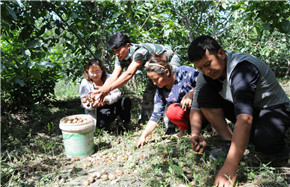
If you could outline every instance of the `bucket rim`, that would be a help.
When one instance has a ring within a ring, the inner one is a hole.
[[[94,122],[92,117],[88,114],[74,114],[76,115],[72,115],[64,117],[60,120],[59,127],[62,130],[68,132],[75,133],[73,132],[84,131],[88,131],[92,129],[93,127]],[[69,124],[65,122],[69,120],[68,119],[72,118],[73,117],[87,118],[87,120],[85,122],[73,124],[69,123]]]
[[[88,114],[74,114],[76,115],[71,115],[64,117],[60,120],[60,124],[68,126],[80,126],[85,125],[89,123],[93,123],[93,118]],[[74,124],[67,124],[66,121],[67,121],[71,118],[74,117],[86,118],[89,119],[85,122]]]

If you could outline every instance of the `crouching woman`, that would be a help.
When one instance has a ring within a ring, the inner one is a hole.
[[[88,61],[85,67],[84,74],[84,78],[81,83],[79,90],[79,95],[82,102],[82,106],[85,110],[85,113],[91,115],[95,122],[94,127],[94,131],[96,127],[100,129],[108,129],[112,123],[118,116],[118,125],[124,128],[126,124],[130,123],[131,113],[131,102],[130,98],[125,97],[121,97],[121,93],[119,89],[114,89],[105,97],[103,101],[98,103],[98,104],[94,109],[92,106],[93,102],[90,102],[91,99],[90,96],[91,91],[95,90],[102,86],[107,78],[111,75],[107,74],[104,66],[102,62],[98,59],[94,59]]]
[[[180,131],[177,135],[178,137],[182,136],[183,132],[189,128],[189,114],[193,96],[194,88],[196,85],[196,78],[199,72],[193,68],[188,66],[181,66],[173,69],[171,65],[166,61],[166,57],[162,54],[159,56],[153,55],[153,58],[148,61],[145,65],[145,69],[148,76],[157,87],[154,100],[154,109],[146,127],[138,141],[137,147],[143,146],[146,140],[146,138],[157,126],[161,119],[167,117],[169,121],[177,125]]]

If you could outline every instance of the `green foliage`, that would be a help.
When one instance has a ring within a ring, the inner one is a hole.
[[[290,56],[289,49],[288,35],[286,31],[282,32],[278,29],[279,20],[290,19],[285,14],[285,12],[289,12],[289,8],[287,8],[287,2],[253,2],[242,3],[240,2],[228,7],[231,12],[232,21],[226,26],[224,31],[221,35],[223,47],[226,49],[238,51],[252,54],[260,58],[272,68],[277,77],[283,77],[287,71],[288,65],[288,60]],[[276,7],[281,7],[281,11],[277,12],[275,8],[272,11],[271,6]],[[269,27],[265,27],[269,22],[274,23]],[[281,15],[278,20],[277,15]],[[225,37],[229,35],[229,39]]]
[[[34,9],[29,9],[29,7],[23,6],[18,6],[16,2],[4,2],[1,7],[3,12],[1,21],[2,25],[1,50],[2,58],[1,75],[2,73],[1,80],[2,85],[1,100],[5,106],[4,110],[19,109],[26,109],[33,104],[53,97],[53,93],[55,82],[60,76],[58,72],[60,68],[60,65],[52,62],[49,55],[45,50],[45,46],[41,37],[45,29],[49,27],[48,25],[41,24],[42,18],[37,19],[33,16],[50,16],[42,14]]]
[[[261,58],[272,67],[277,76],[282,77],[287,70],[289,55],[289,1],[265,1],[259,2],[255,1],[245,2],[219,1],[120,1],[109,0],[107,1],[53,1],[49,2],[43,1],[7,1],[1,2],[1,67],[1,79],[2,85],[1,100],[5,106],[4,111],[15,109],[28,108],[35,103],[54,97],[54,86],[59,79],[64,79],[74,82],[78,82],[82,76],[84,66],[90,58],[100,58],[110,73],[114,67],[114,57],[112,51],[108,51],[106,43],[110,37],[118,31],[128,34],[132,43],[149,42],[171,46],[180,57],[183,64],[189,64],[187,57],[187,47],[195,37],[205,34],[214,36],[222,43],[224,48],[253,54]],[[143,85],[142,79],[137,81],[136,85]]]
[[[247,17],[249,21],[253,23],[258,21],[260,21],[260,23],[258,22],[265,30],[269,30],[270,32],[274,32],[275,28],[279,30],[279,32],[289,34],[290,32],[290,20],[289,16],[290,12],[289,7],[289,1],[265,1],[259,2],[251,1],[253,2],[249,2],[247,7],[245,7],[245,11],[249,13],[248,14]]]
[[[55,89],[55,95],[57,99],[61,99],[71,97],[78,97],[78,84],[76,84],[70,81],[60,80],[61,81],[57,82],[54,89]]]

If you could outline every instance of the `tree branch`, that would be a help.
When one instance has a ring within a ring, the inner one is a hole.
[[[196,28],[195,27],[195,31],[196,29],[197,31],[200,26],[202,22],[203,14],[205,5],[204,7],[204,3],[205,3],[204,0],[201,4],[201,6],[200,17],[199,22]]]
[[[188,16],[183,14],[178,11],[177,10],[177,6],[176,8],[175,4],[173,4],[174,9],[172,9],[170,10],[174,12],[181,17],[180,18],[180,19],[183,23],[186,29],[188,29],[190,32],[192,29],[192,27],[189,21],[189,17]],[[188,33],[188,37],[191,43],[192,39],[193,41],[193,37],[191,32]]]
[[[162,1],[160,1],[150,12],[148,16],[142,25],[139,30],[141,30],[145,24],[148,20],[154,10],[160,5]]]
[[[76,35],[77,38],[84,44],[87,49],[91,54],[93,56],[95,57],[93,58],[97,58],[95,54],[92,52],[90,48],[86,43],[74,30],[62,17],[54,8],[53,6],[52,9],[63,22],[69,29],[74,35]]]
[[[101,39],[101,43],[102,42],[104,47],[102,49],[102,54],[104,57],[109,67],[108,69],[112,72],[113,68],[111,64],[112,63],[109,63],[111,58],[111,54],[109,53],[106,45],[106,41],[105,41]],[[97,16],[100,18],[101,18],[99,7],[97,5],[95,1],[94,4],[94,11],[95,11]],[[101,28],[103,33],[105,33],[106,30],[105,29],[104,24],[103,26],[102,22],[99,22],[99,24]]]

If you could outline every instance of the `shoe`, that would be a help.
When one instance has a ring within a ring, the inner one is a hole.
[[[225,145],[223,147],[210,151],[209,156],[210,159],[212,160],[225,159],[228,153],[229,149],[231,145],[231,141],[225,141]]]
[[[121,130],[122,129],[126,130],[130,128],[129,125],[131,121],[132,120],[121,120],[120,117],[117,121],[118,128],[119,126]]]
[[[108,130],[108,129],[107,125],[106,127],[104,121],[100,121],[97,125],[97,128],[101,130]]]
[[[174,127],[171,127],[167,128],[167,129],[165,133],[167,135],[177,134],[176,133],[175,128]]]

